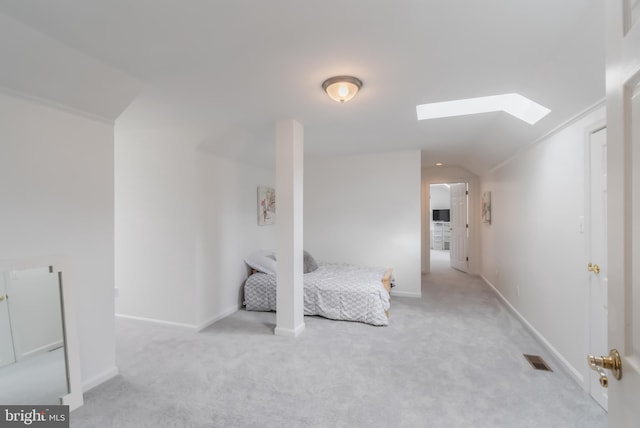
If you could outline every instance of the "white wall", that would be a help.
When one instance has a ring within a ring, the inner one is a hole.
[[[200,153],[198,157],[198,173],[199,229],[197,237],[197,261],[198,271],[196,296],[198,305],[199,323],[205,325],[235,311],[242,303],[242,287],[247,277],[248,269],[243,261],[253,250],[275,248],[275,225],[258,226],[257,203],[257,186],[275,187],[275,174],[272,170],[246,165],[208,153]]]
[[[116,285],[119,291],[115,309],[119,315],[158,321],[199,329],[237,309],[241,303],[241,287],[248,273],[243,258],[256,248],[275,248],[275,234],[273,226],[257,226],[257,186],[274,184],[275,176],[272,171],[226,159],[209,152],[199,136],[186,129],[157,129],[146,131],[129,131],[116,128],[116,215]]]
[[[189,325],[197,325],[196,296],[196,238],[197,228],[195,147],[198,138],[182,130],[161,128],[148,131],[124,132],[116,125],[115,146],[115,252],[116,286],[118,290],[116,301],[116,313]]]
[[[0,86],[4,92],[25,95],[50,103],[83,112],[83,114],[111,122],[126,108],[142,87],[143,83],[119,70],[97,59],[46,35],[11,17],[0,13],[0,57],[4,66],[0,68]]]
[[[397,294],[421,296],[420,247],[421,226],[420,151],[399,152],[334,157],[305,158],[304,194],[304,247],[319,261],[341,262],[393,268],[397,286],[393,291]]]
[[[585,143],[587,128],[605,119],[605,108],[599,108],[562,130],[524,151],[514,158],[481,178],[481,191],[492,191],[492,225],[481,224],[482,248],[481,273],[485,280],[494,286],[535,330],[547,341],[577,380],[581,381],[588,369],[585,363],[586,339],[586,307],[587,289],[585,235],[578,232],[579,218],[585,214]]]
[[[63,280],[74,292],[83,384],[87,385],[116,373],[113,307],[113,126],[108,124],[26,100],[0,94],[0,237],[0,259],[14,259],[55,254],[64,256],[68,262],[69,269],[63,273]]]
[[[430,190],[430,207],[431,211],[435,209],[450,209],[451,202],[450,197],[450,189],[443,185],[431,185]]]

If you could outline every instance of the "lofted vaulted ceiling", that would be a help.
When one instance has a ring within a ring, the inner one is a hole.
[[[222,1],[190,0],[0,0],[1,22],[5,23],[0,52],[16,61],[3,61],[0,85],[116,120],[117,129],[132,130],[172,127],[190,129],[208,150],[252,162],[272,164],[276,120],[294,118],[305,126],[305,153],[310,156],[421,149],[424,162],[460,166],[480,175],[605,97],[603,7],[598,0],[480,0],[403,0],[390,2],[363,0],[244,0]],[[416,104],[517,92],[551,109],[551,113],[533,126],[502,112],[424,121],[416,121]],[[344,74],[357,76],[365,83],[359,95],[343,106],[329,99],[320,87],[325,78]],[[67,53],[52,56],[51,43]],[[45,74],[58,72],[59,78],[48,83]],[[82,59],[82,67],[70,60],[71,56]],[[25,38],[25,27],[34,34]]]

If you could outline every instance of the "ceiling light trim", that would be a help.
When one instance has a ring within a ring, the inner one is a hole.
[[[416,109],[418,120],[423,120],[447,117],[502,111],[507,113],[531,125],[533,125],[548,114],[551,110],[517,93],[509,93],[500,95],[490,96],[418,105],[417,104]]]
[[[359,91],[362,88],[363,84],[361,80],[352,76],[336,76],[325,80],[322,84],[323,90],[327,93],[329,97],[337,102],[342,103],[346,102],[352,99]]]

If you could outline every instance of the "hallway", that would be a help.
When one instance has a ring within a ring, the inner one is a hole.
[[[490,406],[492,413],[504,412],[504,418],[517,420],[516,415],[520,415],[520,423],[516,425],[504,425],[496,423],[495,427],[510,426],[546,426],[607,427],[607,413],[568,375],[498,299],[490,288],[479,278],[450,268],[449,251],[431,250],[431,274],[423,275],[422,294],[423,303],[429,312],[439,313],[437,320],[443,330],[449,330],[450,334],[443,346],[445,354],[464,354],[460,361],[461,372],[476,371],[478,376],[471,382],[483,386],[483,395],[492,402]],[[522,354],[541,355],[554,372],[549,372],[533,370]]]

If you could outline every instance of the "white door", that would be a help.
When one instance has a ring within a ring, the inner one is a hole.
[[[5,275],[0,271],[0,367],[2,367],[15,362],[15,357],[11,329],[5,282]]]
[[[607,149],[606,128],[602,128],[590,134],[589,145],[589,234],[588,258],[589,268],[588,286],[589,290],[589,352],[598,352],[592,350],[607,349],[607,294],[608,276],[606,247],[607,227],[607,213],[606,209],[607,197],[606,153]],[[608,390],[600,385],[600,377],[598,373],[590,370],[589,385],[590,394],[603,408],[607,410]]]
[[[640,427],[640,168],[640,100],[638,84],[640,76],[640,3],[636,0],[609,0],[605,2],[606,30],[607,137],[608,241],[609,291],[608,296],[608,348],[617,349],[621,357],[621,378],[617,381],[609,370],[609,427]],[[591,349],[592,353],[605,356],[609,351]]]
[[[451,267],[468,273],[467,243],[468,241],[467,188],[467,183],[450,184],[450,196],[451,200],[450,207],[451,211],[450,226],[451,227],[450,234],[450,259]]]

